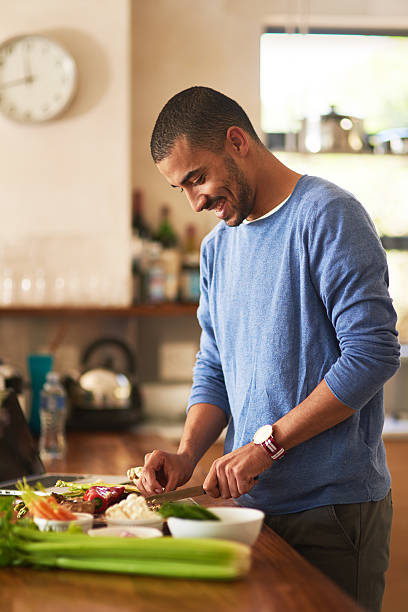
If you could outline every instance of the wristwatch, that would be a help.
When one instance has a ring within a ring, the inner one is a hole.
[[[268,424],[259,428],[254,434],[253,441],[255,445],[261,445],[269,455],[272,460],[278,460],[282,458],[286,453],[283,447],[280,446],[276,441],[273,436],[273,426]]]

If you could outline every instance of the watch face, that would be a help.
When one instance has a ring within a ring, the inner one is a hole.
[[[253,440],[255,444],[261,444],[264,442],[271,436],[272,432],[272,425],[264,425],[255,432]]]
[[[68,107],[75,93],[77,81],[77,70],[73,58],[57,43],[42,36],[36,35],[28,35],[14,38],[4,42],[0,47],[0,111],[10,119],[23,122],[40,122],[49,120],[59,115]]]

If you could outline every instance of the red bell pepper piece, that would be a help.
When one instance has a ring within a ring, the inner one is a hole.
[[[108,506],[120,500],[126,490],[124,486],[107,487],[101,486],[91,486],[85,493],[83,497],[84,501],[93,501],[95,504],[95,512],[100,513],[104,512]]]

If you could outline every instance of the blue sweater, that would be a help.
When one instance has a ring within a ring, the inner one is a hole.
[[[204,239],[201,252],[201,293],[198,316],[202,330],[200,348],[195,365],[193,385],[188,406],[201,402],[215,404],[225,412],[229,421],[225,444],[225,453],[249,443],[255,431],[262,425],[275,422],[308,396],[323,378],[334,395],[355,412],[349,419],[289,450],[284,458],[262,473],[256,486],[237,500],[241,505],[259,508],[270,514],[291,513],[327,504],[350,503],[383,499],[391,486],[382,439],[383,415],[383,384],[398,370],[399,358],[395,313],[388,292],[388,274],[386,257],[371,220],[363,207],[351,194],[320,178],[303,175],[285,204],[271,216],[231,228],[221,221]]]

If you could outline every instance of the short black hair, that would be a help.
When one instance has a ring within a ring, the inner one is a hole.
[[[205,149],[215,152],[223,151],[227,129],[232,126],[237,126],[243,129],[256,143],[261,143],[246,113],[238,103],[225,95],[211,88],[200,86],[194,86],[178,93],[171,98],[162,109],[156,121],[153,131],[150,144],[152,158],[156,164],[166,158],[171,152],[177,139],[181,136],[185,136],[192,147]]]

